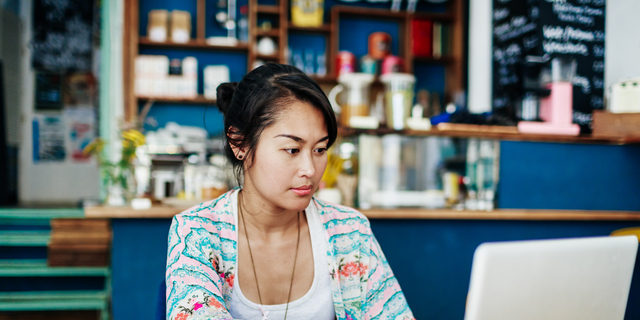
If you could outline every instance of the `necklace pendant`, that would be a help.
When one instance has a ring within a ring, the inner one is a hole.
[[[264,310],[263,306],[261,305],[258,306],[258,307],[262,314],[262,319],[260,320],[268,320],[268,317],[269,311]]]

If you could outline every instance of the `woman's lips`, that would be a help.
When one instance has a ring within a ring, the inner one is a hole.
[[[303,186],[296,188],[291,188],[291,190],[295,193],[300,196],[305,196],[310,194],[312,190],[312,188],[309,184],[309,186]]]

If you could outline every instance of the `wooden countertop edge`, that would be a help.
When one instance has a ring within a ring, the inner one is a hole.
[[[459,220],[528,220],[551,221],[640,221],[640,212],[624,211],[602,211],[580,210],[537,210],[515,209],[498,209],[491,211],[476,211],[441,209],[404,209],[400,210],[380,209],[361,210],[369,219],[425,219],[444,220],[448,219]]]
[[[602,211],[580,210],[536,210],[514,209],[498,209],[491,211],[460,211],[448,209],[432,209],[407,208],[403,209],[379,209],[359,210],[370,219],[405,219],[462,220],[527,220],[550,221],[640,221],[640,212],[630,211]],[[170,218],[188,208],[158,206],[150,209],[136,210],[126,207],[91,207],[85,208],[85,217],[91,218]]]

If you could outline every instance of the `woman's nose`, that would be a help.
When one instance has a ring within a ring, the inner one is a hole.
[[[312,177],[315,173],[315,168],[312,155],[306,155],[302,157],[301,158],[301,162],[299,171],[301,176]]]

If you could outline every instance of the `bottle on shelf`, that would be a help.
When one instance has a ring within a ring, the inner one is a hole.
[[[247,16],[248,12],[248,8],[247,5],[243,5],[240,9],[240,17],[238,21],[238,40],[242,42],[247,42],[248,40],[248,33],[249,35],[248,28],[248,20]]]

